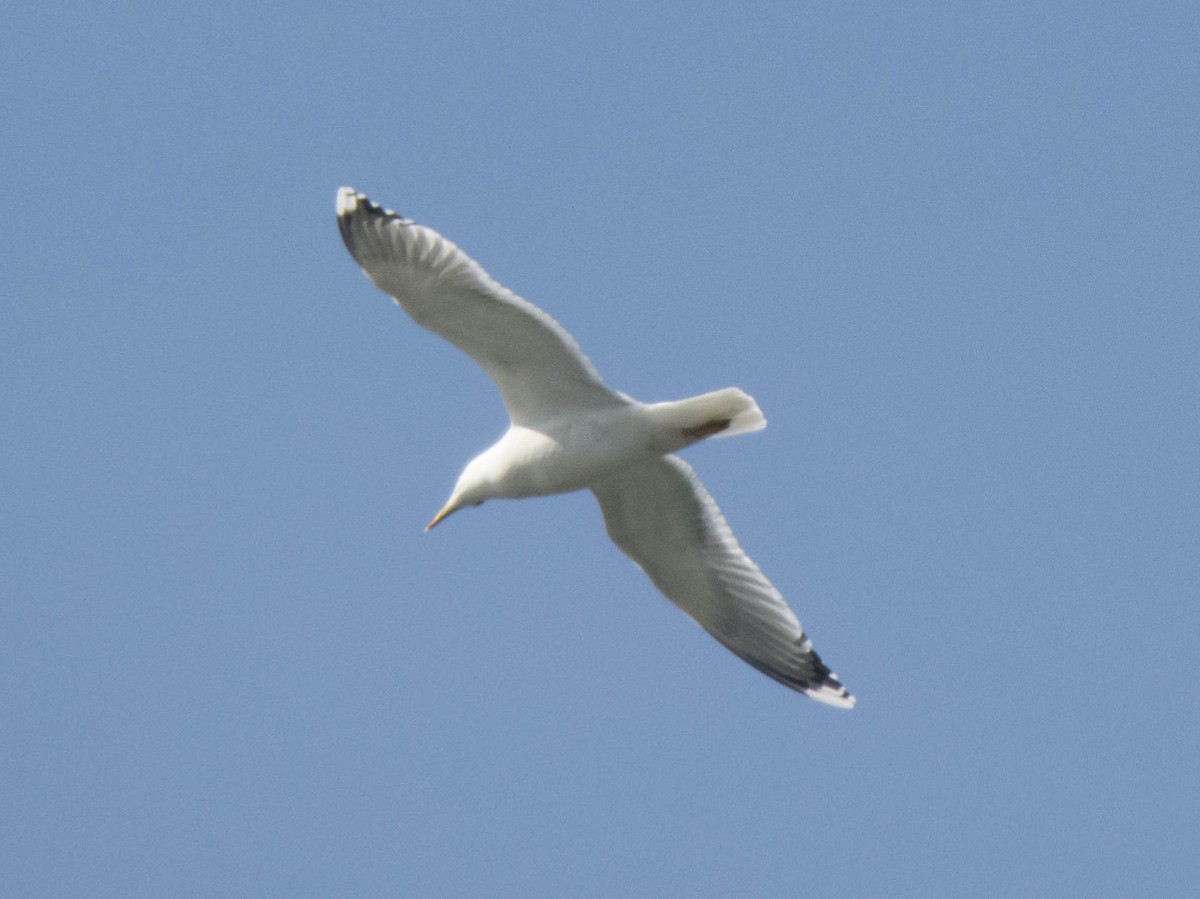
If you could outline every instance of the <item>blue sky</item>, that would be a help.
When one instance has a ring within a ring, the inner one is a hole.
[[[1192,4],[419,3],[185,5],[118,3],[13,8],[6,17],[0,88],[7,123],[0,158],[10,197],[0,245],[0,427],[5,435],[0,483],[0,893],[15,896],[1027,896],[1184,895],[1200,880],[1200,707],[1195,640],[1200,630],[1200,310],[1200,17]],[[465,462],[503,431],[503,407],[471,361],[416,327],[363,279],[338,240],[332,202],[343,183],[440,230],[572,331],[612,386],[653,401],[736,385],[755,395],[771,424],[764,432],[687,451],[745,547],[779,587],[860,704],[845,714],[784,690],[729,655],[675,610],[607,540],[589,494],[486,505],[422,534]]]

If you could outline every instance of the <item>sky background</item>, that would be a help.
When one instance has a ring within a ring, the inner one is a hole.
[[[334,896],[1183,896],[1200,884],[1200,363],[1200,12],[1190,3],[698,3],[426,2],[170,4],[119,2],[10,5],[0,41],[1,161],[9,208],[0,226],[0,894],[13,897]],[[342,183],[439,230],[571,330],[610,384],[649,402],[735,385],[754,395],[771,423],[766,431],[686,452],[748,551],[789,599],[821,653],[860,700],[847,714],[784,690],[729,654],[672,607],[607,539],[590,494],[486,505],[422,534],[464,464],[507,425],[498,396],[470,360],[414,325],[363,278],[338,239],[333,198]]]

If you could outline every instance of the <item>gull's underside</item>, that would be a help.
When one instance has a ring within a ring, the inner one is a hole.
[[[762,428],[766,423],[751,397],[733,388],[673,403],[643,404],[606,387],[571,335],[546,313],[495,282],[472,258],[436,232],[384,209],[348,187],[339,190],[337,206],[339,228],[347,248],[369,278],[417,322],[467,352],[496,383],[513,425],[502,440],[468,465],[434,525],[456,509],[495,497],[520,497],[589,487],[599,501],[609,536],[644,571],[663,594],[736,655],[771,678],[827,704],[849,708],[855,701],[815,652],[792,610],[737,542],[717,506],[690,467],[671,452],[699,440]]]

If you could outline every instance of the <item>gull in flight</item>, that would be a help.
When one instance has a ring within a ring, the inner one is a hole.
[[[673,453],[707,438],[728,436],[762,429],[767,423],[753,398],[731,387],[680,401],[645,404],[608,388],[570,334],[545,312],[497,283],[459,247],[434,231],[383,208],[345,186],[337,194],[338,226],[347,249],[369,279],[420,324],[470,355],[497,386],[512,423],[500,440],[467,464],[446,503],[425,529],[432,528],[457,510],[495,498],[521,498],[590,489],[600,504],[608,536],[645,572],[661,592],[729,650],[767,676],[822,703],[850,709],[856,701],[814,651],[795,614],[778,591],[740,547],[711,496],[690,467]]]

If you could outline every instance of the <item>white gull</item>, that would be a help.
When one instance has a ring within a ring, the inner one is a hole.
[[[764,674],[823,703],[850,709],[856,702],[815,652],[793,611],[737,542],[717,506],[689,465],[672,453],[708,437],[729,436],[765,428],[766,421],[753,398],[734,387],[679,401],[645,404],[607,388],[572,336],[545,312],[498,284],[466,253],[434,231],[383,208],[345,186],[337,194],[338,225],[347,249],[373,283],[391,296],[418,323],[470,354],[497,386],[512,423],[502,439],[467,464],[446,503],[426,528],[432,528],[456,510],[495,498],[523,498],[590,488],[599,502],[610,539],[646,573],[658,589],[728,649]]]

